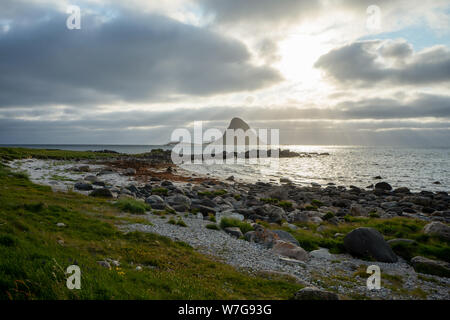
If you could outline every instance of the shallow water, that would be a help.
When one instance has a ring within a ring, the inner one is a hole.
[[[304,185],[313,182],[323,185],[330,183],[347,186],[352,185],[364,187],[377,182],[373,177],[380,176],[394,187],[406,186],[415,191],[425,190],[440,191],[450,191],[450,148],[405,148],[383,147],[341,146],[308,146],[290,145],[281,148],[299,152],[306,152],[329,153],[329,156],[315,156],[308,158],[287,158],[279,159],[278,167],[263,165],[182,165],[187,169],[199,173],[225,178],[231,175],[248,182],[260,181],[279,181],[279,177],[287,177],[295,183]],[[146,145],[20,145],[24,147],[71,150],[113,150],[119,152],[132,154],[146,152],[156,148],[171,149],[171,146]],[[441,184],[433,184],[438,180]]]

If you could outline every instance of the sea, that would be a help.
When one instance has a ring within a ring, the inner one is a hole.
[[[407,187],[416,192],[423,190],[436,191],[450,191],[450,148],[422,148],[369,146],[323,146],[301,145],[281,145],[280,149],[288,149],[292,151],[311,153],[312,157],[288,158],[279,159],[277,165],[259,164],[197,164],[181,165],[186,169],[195,173],[202,174],[223,178],[234,176],[237,181],[254,182],[258,181],[269,182],[279,182],[280,178],[288,178],[294,183],[300,185],[309,185],[314,182],[324,186],[331,183],[348,187],[352,185],[363,188],[381,181],[386,181],[394,187]],[[13,146],[31,148],[71,150],[81,151],[92,150],[111,150],[123,153],[134,154],[141,153],[160,148],[169,150],[174,146],[168,145],[35,145],[0,145],[1,146]],[[328,153],[329,155],[314,155],[317,153]],[[373,179],[378,176],[383,179]]]

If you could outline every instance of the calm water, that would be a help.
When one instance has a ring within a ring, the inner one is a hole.
[[[378,181],[373,179],[374,176],[380,176],[394,187],[406,186],[415,191],[424,190],[437,190],[450,191],[450,148],[404,148],[382,147],[340,146],[283,146],[282,149],[289,149],[293,151],[329,153],[329,156],[323,156],[307,158],[290,158],[280,159],[278,169],[268,166],[248,165],[185,165],[185,169],[204,174],[208,173],[214,176],[225,177],[232,175],[245,181],[253,182],[259,180],[264,181],[277,180],[281,177],[287,177],[296,183],[304,185],[314,182],[324,185],[330,182],[345,186],[354,185],[361,187],[365,187]],[[106,149],[124,153],[143,153],[155,148],[171,149],[171,146],[139,145],[23,145],[21,147],[74,150],[102,150]],[[436,181],[441,181],[440,186],[432,183]]]

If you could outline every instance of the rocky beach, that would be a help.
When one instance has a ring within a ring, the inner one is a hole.
[[[94,197],[104,198],[111,202],[134,201],[148,205],[142,217],[150,223],[133,223],[120,226],[121,231],[126,233],[134,231],[154,233],[187,243],[198,251],[246,272],[271,276],[286,276],[305,287],[295,295],[295,299],[450,299],[450,293],[450,226],[450,195],[443,191],[431,191],[411,192],[407,186],[393,188],[387,179],[373,178],[373,184],[365,188],[328,184],[295,185],[288,176],[277,181],[248,183],[241,181],[238,176],[219,177],[194,173],[174,165],[170,159],[170,151],[153,150],[148,153],[136,156],[119,154],[106,159],[86,160],[17,159],[7,163],[14,171],[26,173],[32,182],[51,186],[56,191],[75,192]],[[366,284],[369,274],[366,270],[372,264],[381,268],[381,289],[369,290]]]

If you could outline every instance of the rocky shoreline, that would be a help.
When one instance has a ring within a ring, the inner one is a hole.
[[[252,184],[236,182],[234,177],[215,178],[193,174],[171,164],[166,152],[158,152],[143,158],[125,157],[100,161],[15,160],[9,164],[14,170],[27,172],[33,182],[50,185],[56,190],[73,190],[88,195],[116,199],[133,199],[147,203],[153,209],[145,215],[152,225],[136,224],[124,226],[124,231],[136,230],[156,233],[188,243],[203,253],[210,254],[234,266],[254,272],[266,272],[284,273],[292,276],[305,285],[337,293],[341,296],[357,298],[406,299],[450,299],[450,266],[448,262],[421,256],[408,256],[403,252],[411,246],[425,247],[426,238],[438,239],[437,248],[445,254],[449,252],[450,228],[450,197],[447,192],[422,191],[415,194],[405,187],[394,189],[384,180],[374,184],[373,189],[327,185],[295,186],[286,177],[274,184],[258,182]],[[384,221],[403,219],[422,222],[411,226],[416,238],[412,239],[391,236],[388,240],[374,228],[358,226],[357,222],[377,220]],[[379,265],[388,282],[379,290],[368,290],[366,286],[367,273],[362,269],[372,264]],[[309,247],[302,234],[310,235],[319,244],[329,245],[329,248]],[[251,229],[246,231],[240,224],[224,227],[220,223],[223,218],[236,222],[240,221]],[[186,226],[168,223],[167,219],[182,221]],[[215,225],[218,230],[208,229],[207,225]],[[346,232],[330,234],[333,230],[342,230]]]

